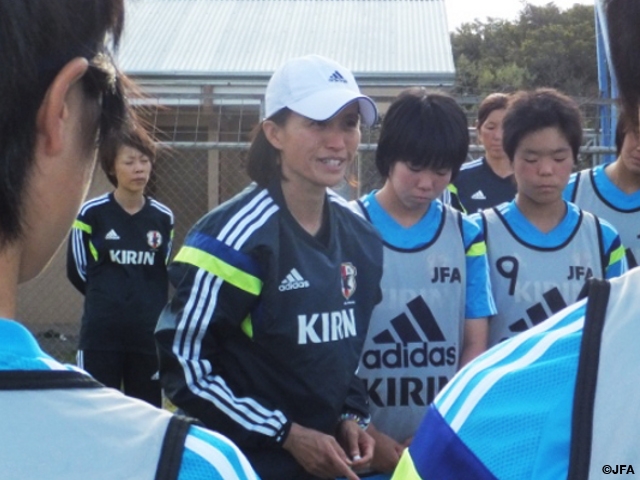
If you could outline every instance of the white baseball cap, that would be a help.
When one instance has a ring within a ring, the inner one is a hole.
[[[268,83],[265,98],[265,117],[269,118],[285,107],[303,116],[319,121],[327,120],[333,116],[346,105],[354,100],[358,100],[360,116],[364,124],[372,126],[377,118],[377,108],[372,99],[361,93],[353,75],[350,71],[333,60],[317,55],[308,55],[289,60],[275,71]]]

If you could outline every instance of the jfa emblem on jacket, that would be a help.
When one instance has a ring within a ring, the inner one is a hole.
[[[341,264],[341,271],[342,293],[344,297],[348,300],[353,294],[356,290],[356,280],[357,270],[355,266],[351,263],[347,262]]]
[[[156,249],[160,247],[162,243],[162,236],[160,232],[153,230],[147,232],[147,240],[148,244],[152,249]]]

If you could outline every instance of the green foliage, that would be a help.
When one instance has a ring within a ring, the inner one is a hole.
[[[572,8],[562,11],[552,3],[539,7],[525,3],[517,21],[488,18],[484,22],[479,20],[464,24],[451,35],[452,44],[457,74],[455,92],[461,95],[482,95],[495,91],[510,92],[521,88],[554,87],[570,95],[584,97],[598,97],[595,30],[593,6],[575,4]]]
[[[477,85],[479,90],[484,92],[505,91],[510,91],[516,89],[526,88],[531,83],[530,74],[528,70],[519,66],[516,63],[512,62],[498,67],[493,70],[482,70],[479,72]]]

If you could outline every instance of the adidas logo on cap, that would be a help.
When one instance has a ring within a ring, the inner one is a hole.
[[[347,104],[357,100],[361,119],[364,125],[372,126],[377,118],[377,109],[372,99],[362,94],[353,75],[349,70],[333,60],[317,55],[308,55],[288,60],[275,71],[269,80],[265,94],[265,118],[270,118],[283,108],[287,108],[298,114],[313,120],[320,121],[329,120]]]
[[[294,267],[281,282],[278,288],[281,292],[298,289],[305,288],[309,288],[310,286],[309,282],[305,280]]]
[[[329,82],[340,82],[346,84],[348,83],[346,79],[341,75],[339,71],[336,70],[329,78]]]

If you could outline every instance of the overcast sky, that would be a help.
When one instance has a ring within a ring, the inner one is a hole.
[[[471,22],[477,19],[485,21],[487,17],[502,18],[509,20],[514,20],[522,9],[525,3],[530,3],[536,5],[545,5],[548,3],[554,3],[562,10],[569,8],[576,3],[593,5],[595,0],[530,0],[526,2],[523,0],[445,0],[449,29],[452,32],[463,23]]]

